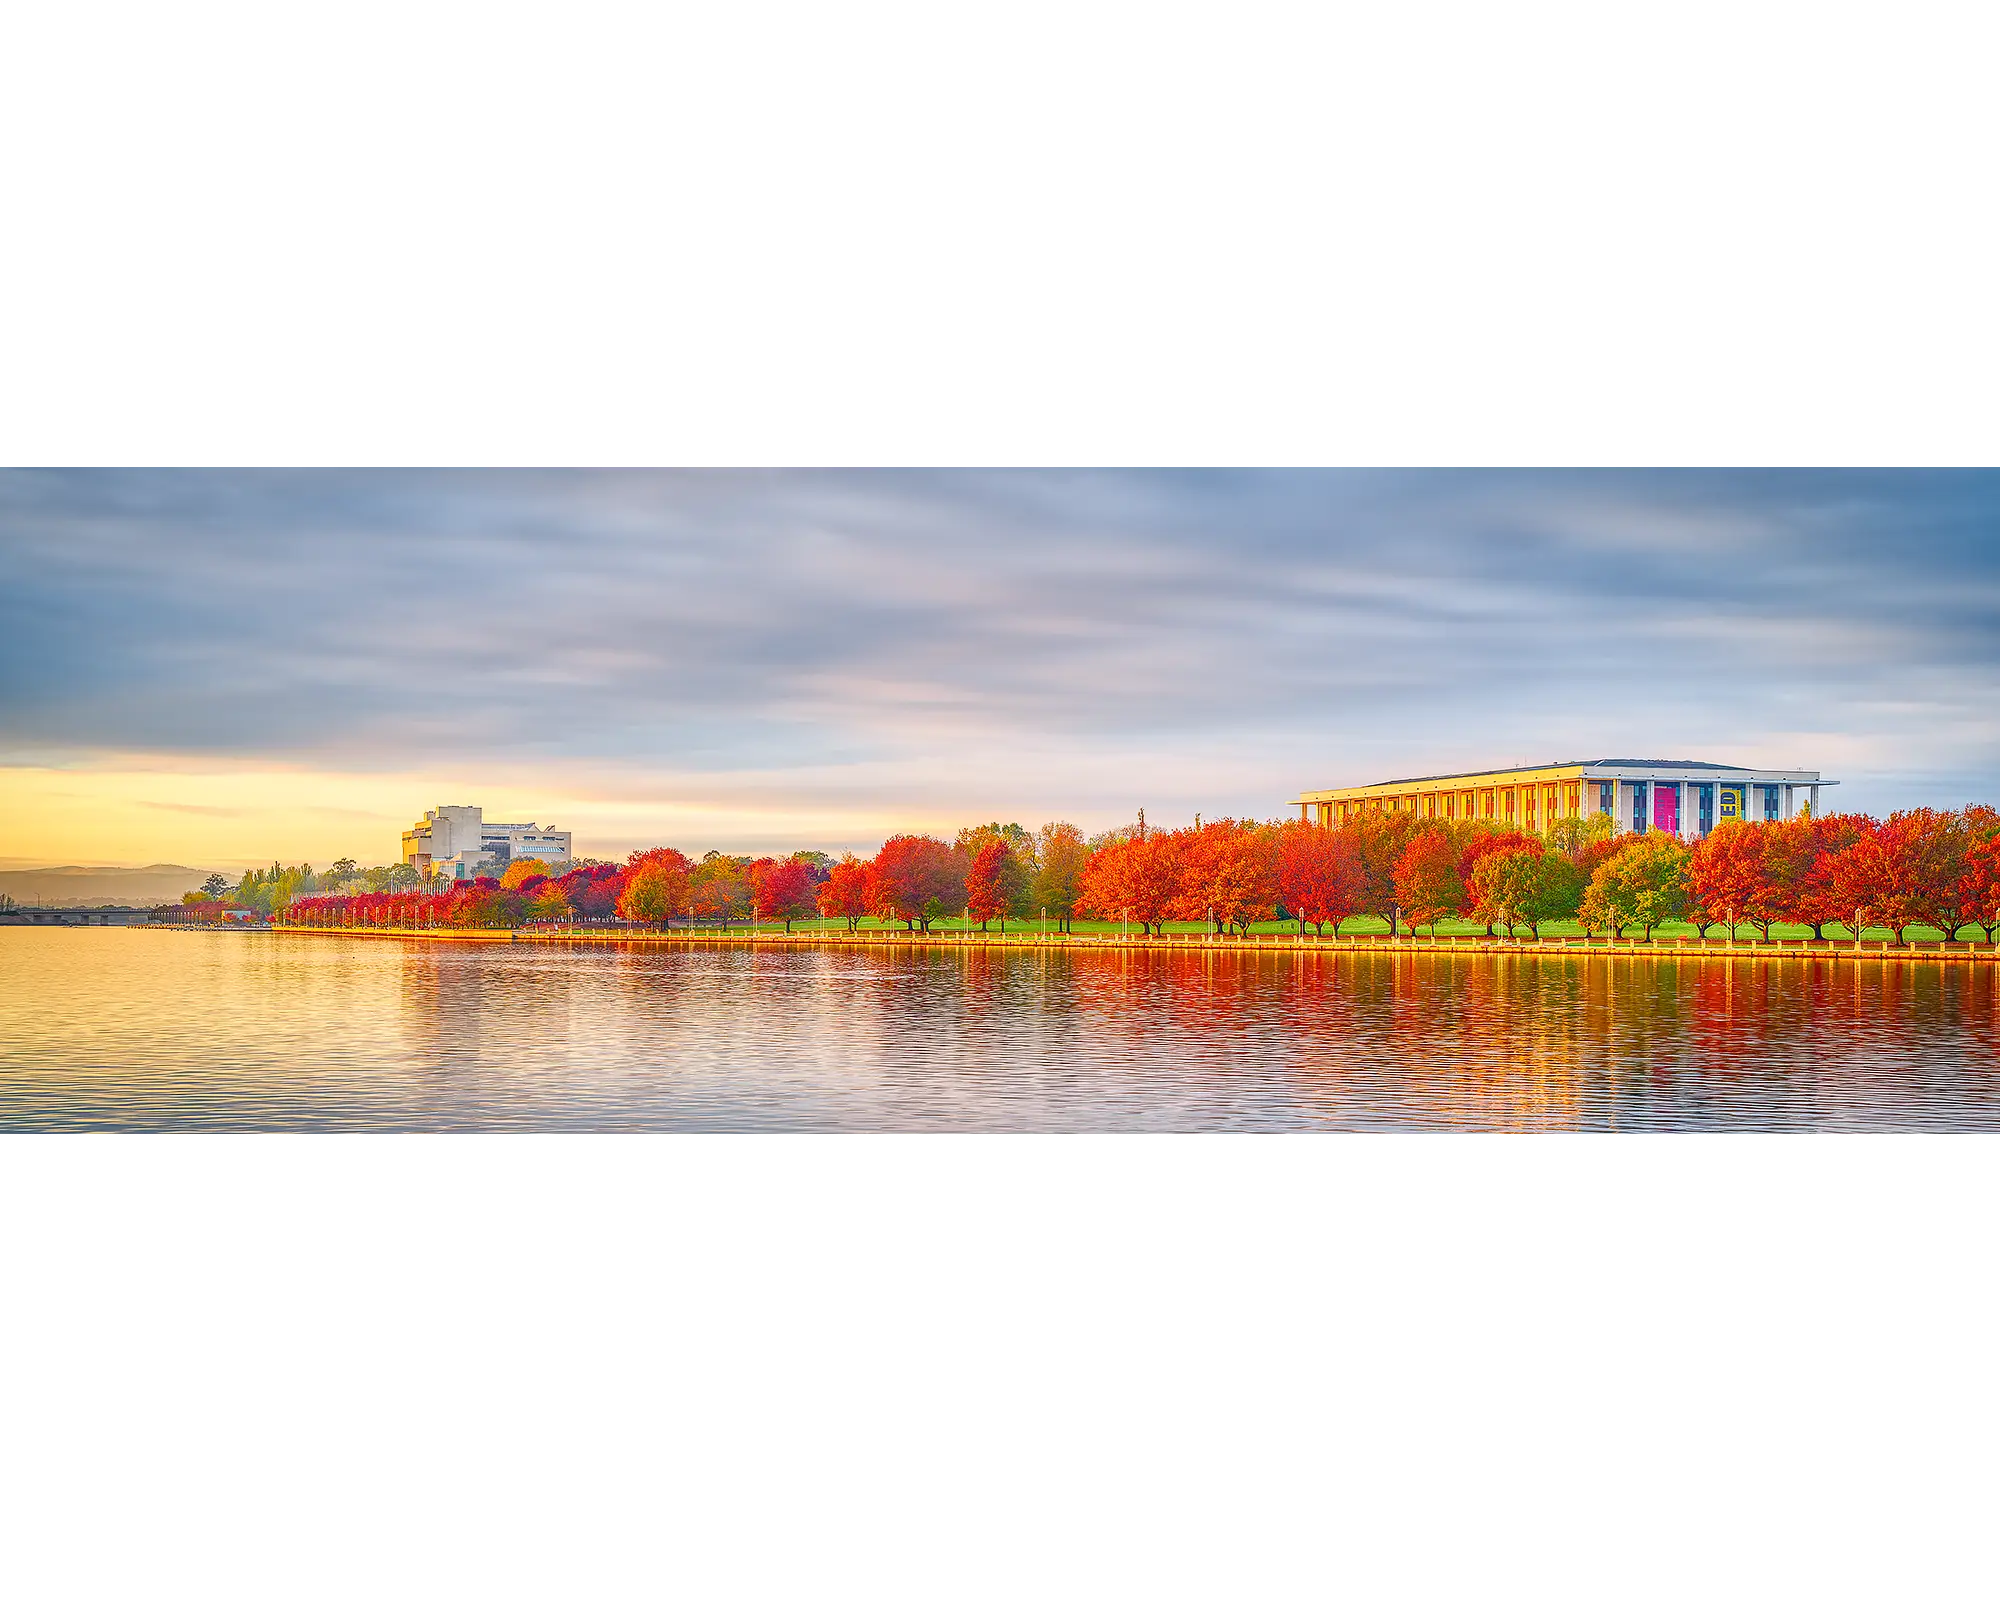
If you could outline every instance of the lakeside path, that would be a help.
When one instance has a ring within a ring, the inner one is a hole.
[[[2000,967],[2000,945],[1934,944],[1898,946],[1881,942],[1668,940],[1554,938],[1537,941],[1463,936],[1439,938],[1371,936],[1314,938],[1291,935],[1214,936],[1170,933],[1153,937],[1089,933],[1064,935],[973,933],[938,930],[927,933],[893,930],[724,933],[718,930],[624,930],[324,928],[279,925],[268,931],[296,936],[573,945],[643,945],[706,949],[827,947],[953,950],[980,949],[1112,950],[1220,955],[1317,955],[1322,954],[1587,956],[1666,959],[1792,959],[1980,963]]]

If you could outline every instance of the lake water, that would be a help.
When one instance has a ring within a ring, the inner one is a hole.
[[[2000,971],[1992,965],[1345,954],[1312,958],[1124,952],[589,948],[105,929],[0,928],[0,1128],[11,1130],[840,1130],[1131,1131],[1382,1130],[1815,1131],[2000,1129]]]

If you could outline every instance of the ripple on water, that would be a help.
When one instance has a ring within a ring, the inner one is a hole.
[[[11,1129],[348,1130],[1524,1130],[1721,1131],[1990,1130],[2000,1126],[1995,967],[1797,960],[1705,961],[1132,952],[597,948],[292,938],[265,934],[0,928],[0,1126]]]

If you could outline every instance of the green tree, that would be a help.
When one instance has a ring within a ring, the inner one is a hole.
[[[1608,842],[1613,836],[1612,818],[1607,812],[1597,812],[1587,817],[1564,817],[1552,822],[1545,837],[1548,849],[1574,862],[1581,860],[1588,848]]]
[[[1541,926],[1548,922],[1565,920],[1577,915],[1585,885],[1584,875],[1574,861],[1562,852],[1550,851],[1534,858],[1534,873],[1519,907],[1520,919],[1529,926],[1533,936],[1539,941]]]
[[[1587,927],[1609,926],[1614,936],[1631,926],[1644,929],[1648,938],[1660,923],[1681,918],[1687,909],[1689,848],[1671,833],[1654,830],[1601,864],[1595,872],[1580,909]]]
[[[1059,929],[1068,932],[1075,912],[1083,874],[1093,852],[1080,829],[1070,822],[1047,822],[1036,837],[1031,892],[1032,909],[1054,918]]]
[[[745,858],[730,857],[711,850],[690,874],[690,910],[696,917],[719,919],[726,930],[731,918],[740,920],[748,916],[751,903],[751,890]]]
[[[1544,853],[1532,847],[1497,852],[1481,857],[1474,866],[1471,886],[1476,901],[1495,923],[1505,926],[1510,937],[1517,925],[1530,923],[1542,885]]]
[[[687,909],[690,891],[688,876],[663,865],[641,868],[627,883],[617,905],[618,915],[626,920],[655,924],[662,923]]]

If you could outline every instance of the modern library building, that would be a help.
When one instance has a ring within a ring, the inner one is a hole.
[[[1366,811],[1409,811],[1428,818],[1486,820],[1526,830],[1544,831],[1559,818],[1610,814],[1616,833],[1662,829],[1690,839],[1706,836],[1718,821],[1737,819],[1772,821],[1790,819],[1804,803],[1820,814],[1820,790],[1837,782],[1814,771],[1746,768],[1704,761],[1605,759],[1415,778],[1303,793],[1296,802],[1303,818],[1331,825]]]

